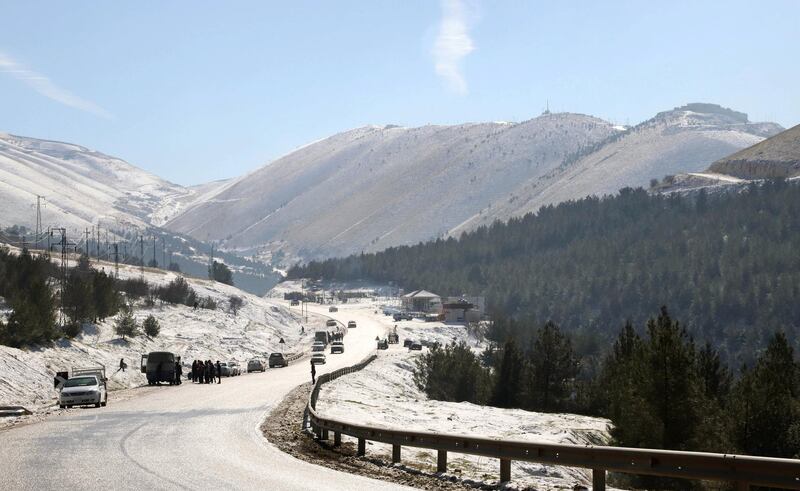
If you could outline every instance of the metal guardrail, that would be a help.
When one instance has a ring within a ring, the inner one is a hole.
[[[29,415],[33,413],[31,411],[21,406],[0,406],[0,417],[16,417],[20,416]]]
[[[290,362],[295,361],[301,358],[304,354],[302,351],[286,355],[284,358],[285,358],[287,362]]]
[[[358,439],[358,456],[365,455],[367,440],[393,445],[392,462],[400,463],[402,446],[437,450],[437,472],[446,472],[448,452],[452,452],[498,458],[500,465],[500,482],[511,481],[511,462],[515,460],[592,469],[593,490],[600,491],[605,489],[607,471],[638,475],[719,481],[735,483],[737,491],[749,489],[750,485],[800,490],[800,460],[739,455],[586,445],[556,444],[514,440],[503,440],[476,436],[443,434],[431,432],[411,431],[367,426],[320,416],[315,410],[321,386],[343,375],[359,371],[377,358],[372,355],[356,365],[319,376],[310,395],[304,417],[304,428],[310,427],[320,440],[327,440],[329,431],[334,432],[334,446],[340,445],[342,433]]]

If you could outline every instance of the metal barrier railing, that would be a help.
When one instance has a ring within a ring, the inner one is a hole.
[[[737,491],[747,489],[751,486],[763,486],[800,490],[800,460],[739,455],[601,446],[542,443],[516,440],[503,440],[476,436],[456,435],[373,427],[320,416],[316,411],[316,405],[322,385],[343,375],[359,371],[377,358],[372,355],[358,364],[321,375],[315,383],[305,410],[303,428],[310,428],[322,440],[328,440],[330,431],[334,432],[334,446],[340,445],[342,434],[358,439],[358,456],[365,455],[367,440],[393,445],[392,462],[400,463],[402,446],[437,450],[437,472],[446,472],[448,452],[452,452],[498,458],[500,465],[500,482],[511,481],[511,462],[515,460],[592,469],[593,490],[600,491],[605,489],[606,475],[608,471],[637,475],[734,482]]]

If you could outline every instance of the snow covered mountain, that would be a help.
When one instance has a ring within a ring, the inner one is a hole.
[[[760,142],[765,138],[779,133],[783,128],[773,123],[750,123],[746,114],[711,104],[694,103],[658,114],[653,118],[623,132],[615,134],[594,147],[570,156],[557,169],[545,176],[533,176],[524,182],[504,200],[496,203],[451,232],[454,236],[466,229],[538,210],[542,206],[592,195],[612,194],[624,187],[648,187],[650,179],[677,174],[704,170],[713,162],[732,153]]]
[[[109,224],[118,221],[129,225],[143,226],[151,221],[151,216],[165,198],[172,196],[186,196],[191,192],[135,167],[120,159],[76,145],[0,133],[0,200],[3,204],[2,225],[16,224],[34,227],[36,219],[36,195],[43,196],[45,205],[42,209],[44,227],[51,225],[81,228],[102,221]]]
[[[393,126],[372,126],[354,129],[308,145],[226,185],[210,199],[196,204],[166,224],[167,228],[205,240],[222,240],[227,248],[265,249],[287,263],[298,257],[311,258],[347,254],[364,250],[379,250],[393,245],[410,244],[447,234],[451,229],[506,195],[523,181],[550,173],[569,155],[602,141],[619,131],[611,123],[589,116],[577,114],[547,114],[521,123],[486,123],[408,128]]]

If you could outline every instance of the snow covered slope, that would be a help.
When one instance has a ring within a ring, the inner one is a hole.
[[[34,228],[36,219],[36,195],[44,196],[46,204],[42,210],[44,226],[54,225],[81,228],[101,220],[111,222],[117,219],[123,223],[139,226],[149,223],[154,210],[168,197],[195,195],[195,193],[135,167],[122,160],[76,145],[0,133],[0,201],[3,207],[0,223],[6,226],[14,224]]]
[[[544,177],[535,176],[523,183],[505,199],[494,204],[468,222],[452,231],[455,236],[463,230],[498,219],[502,220],[538,210],[542,206],[592,195],[612,194],[624,187],[648,187],[650,179],[681,173],[701,172],[713,162],[738,150],[751,146],[783,130],[777,123],[748,123],[747,115],[711,104],[694,103],[661,113],[623,133],[614,135],[597,147],[570,157],[557,169]]]
[[[781,177],[788,178],[800,176],[800,125],[797,125],[764,141],[719,160],[712,164],[708,171],[745,179],[757,179]]]
[[[558,166],[566,156],[605,139],[618,131],[609,123],[594,117],[576,114],[548,114],[522,123],[485,123],[412,128],[369,126],[348,131],[308,145],[228,184],[213,197],[190,208],[166,225],[170,229],[204,239],[222,240],[228,248],[265,247],[274,251],[280,250],[290,259],[297,256],[308,258],[346,254],[363,250],[379,250],[393,245],[414,243],[444,234],[491,203],[505,196],[524,180],[545,175]]]

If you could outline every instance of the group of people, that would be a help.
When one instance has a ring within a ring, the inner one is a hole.
[[[214,383],[215,379],[217,384],[221,383],[222,370],[220,361],[218,359],[215,365],[210,359],[205,361],[199,360],[195,360],[192,364],[192,368],[191,377],[193,382],[204,384]]]

